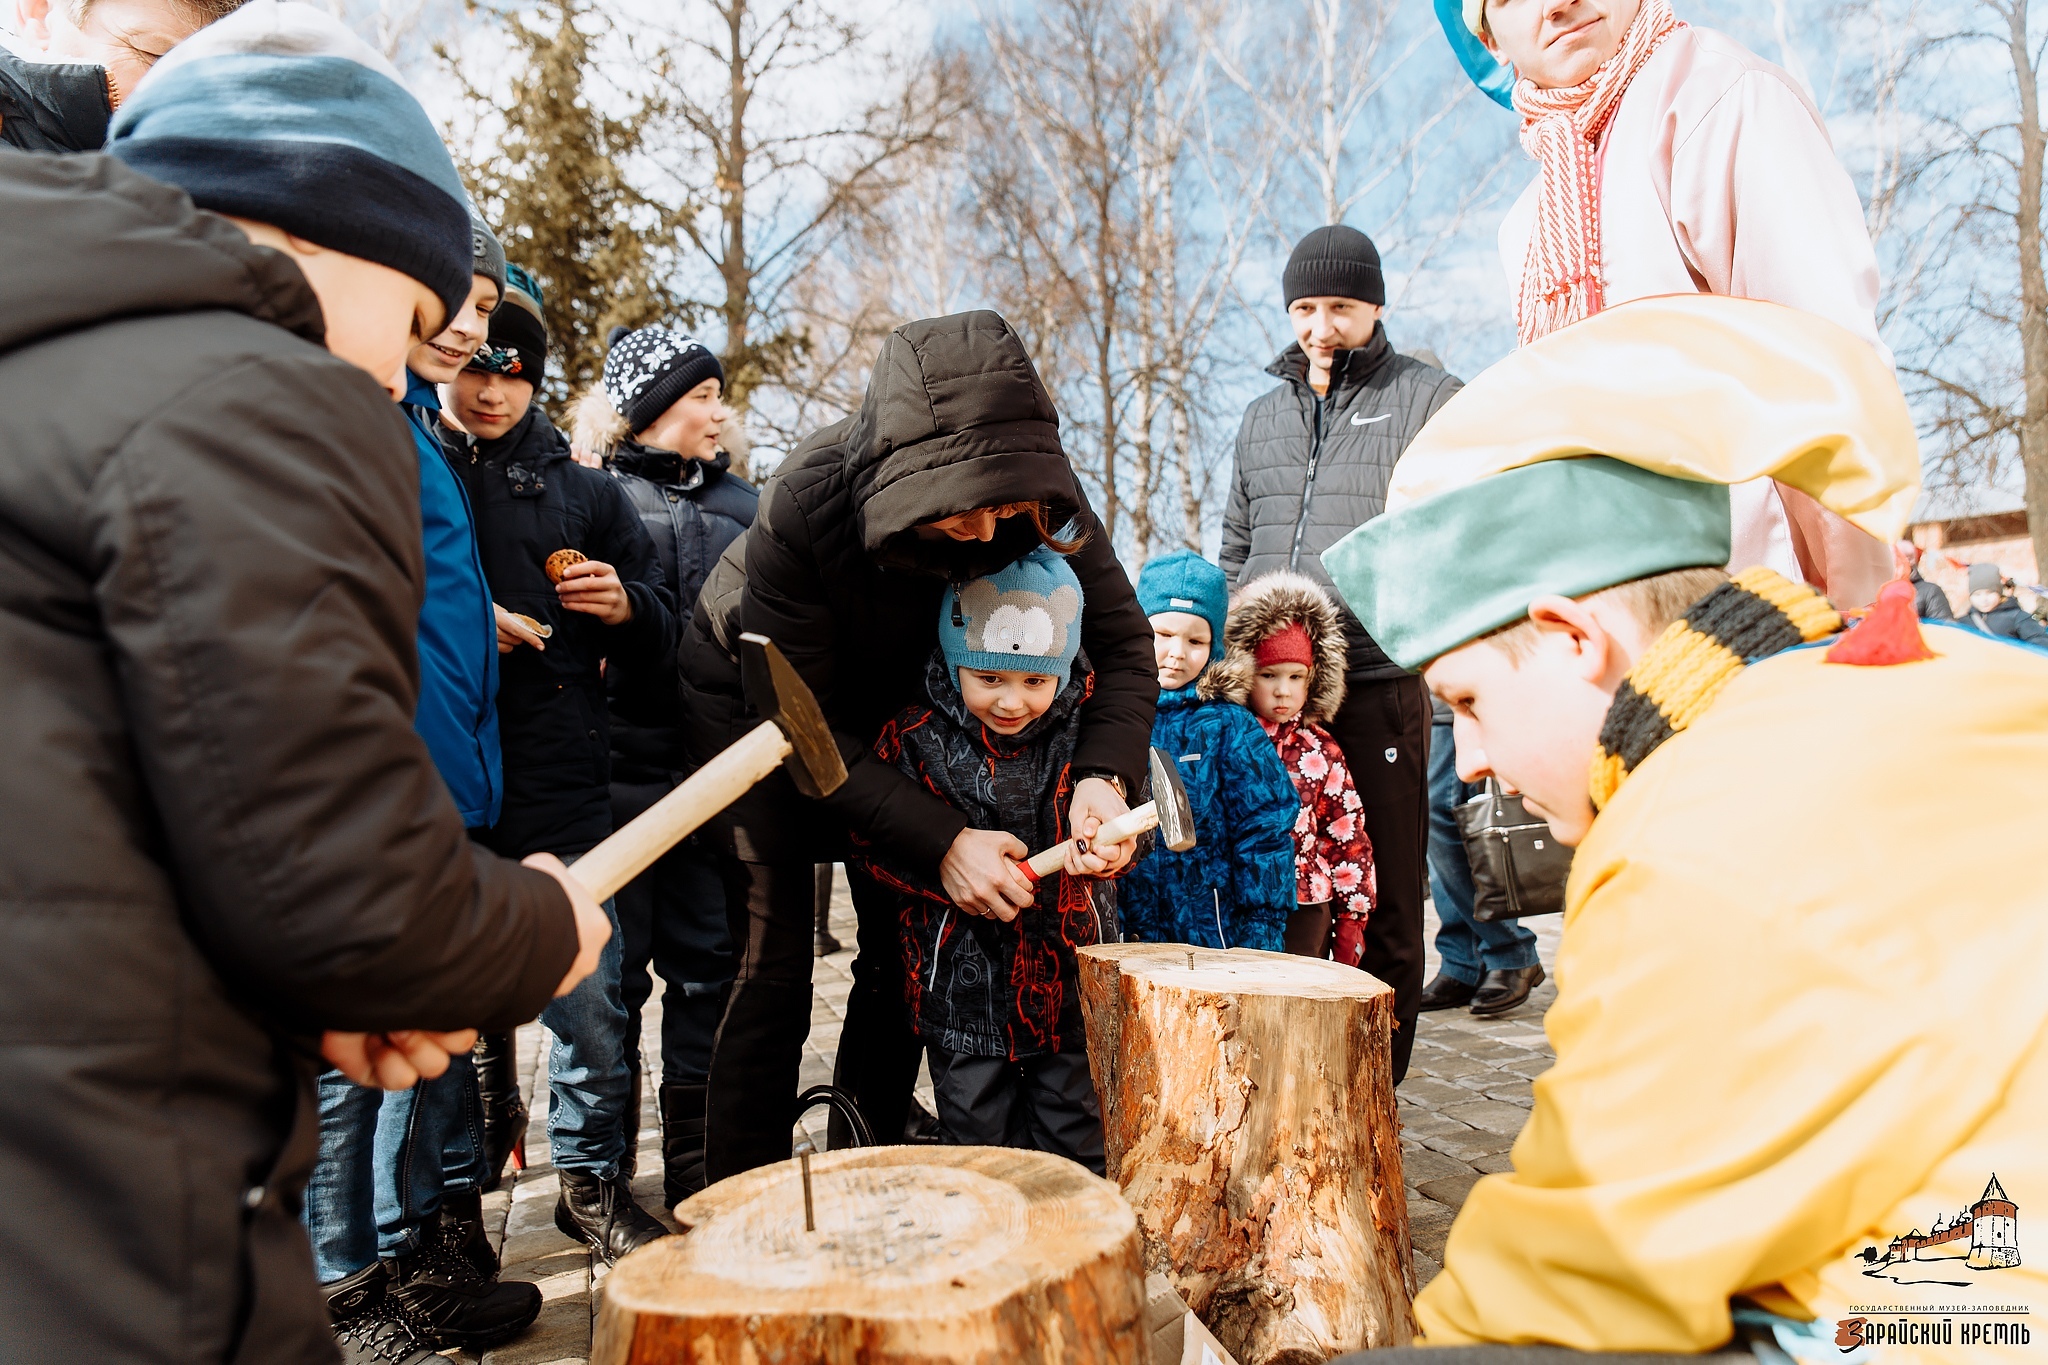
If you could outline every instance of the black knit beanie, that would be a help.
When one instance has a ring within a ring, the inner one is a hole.
[[[655,326],[633,330],[615,326],[608,337],[609,349],[602,372],[603,389],[635,438],[683,396],[709,378],[718,378],[723,386],[724,374],[719,358],[701,342],[686,334]]]
[[[548,342],[541,285],[527,270],[515,264],[508,264],[506,289],[500,306],[491,316],[487,341],[470,363],[469,368],[526,380],[538,389],[545,379]]]
[[[1379,255],[1372,241],[1362,232],[1341,224],[1316,228],[1302,238],[1291,253],[1283,274],[1284,307],[1303,297],[1338,297],[1354,299],[1375,305],[1385,305],[1385,291]]]

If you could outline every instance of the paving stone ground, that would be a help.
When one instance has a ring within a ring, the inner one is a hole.
[[[1509,1170],[1507,1153],[1531,1108],[1530,1082],[1554,1060],[1541,1024],[1556,988],[1547,980],[1522,1007],[1504,1016],[1481,1020],[1460,1009],[1423,1015],[1408,1076],[1397,1092],[1417,1280],[1425,1284],[1438,1272],[1451,1221],[1480,1175]],[[606,1270],[552,1224],[558,1186],[551,1167],[545,1128],[546,1086],[534,1084],[545,1031],[534,1023],[518,1034],[521,1072],[533,1114],[523,1172],[508,1173],[507,1188],[484,1198],[485,1217],[504,1262],[504,1276],[541,1285],[545,1306],[534,1328],[512,1343],[483,1354],[480,1365],[586,1365]],[[804,1047],[799,1088],[829,1081],[852,981],[856,926],[843,874],[836,883],[830,925],[843,951],[815,961],[811,1028]],[[643,1104],[635,1190],[644,1208],[674,1226],[662,1200],[657,1119],[651,1087]],[[1556,916],[1532,919],[1546,973],[1552,969],[1558,933]],[[657,1059],[661,1000],[658,992],[643,1014],[643,1056]],[[824,1148],[826,1113],[821,1107],[803,1117],[796,1132]],[[1426,914],[1429,974],[1437,969],[1434,914]],[[931,1108],[929,1076],[921,1070],[917,1096]],[[474,1354],[450,1351],[449,1358],[477,1363]]]

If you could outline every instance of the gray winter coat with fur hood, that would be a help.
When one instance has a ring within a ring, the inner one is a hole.
[[[1224,520],[1219,563],[1239,586],[1276,570],[1293,570],[1321,585],[1338,604],[1348,648],[1347,671],[1355,681],[1403,676],[1345,606],[1319,557],[1352,530],[1381,513],[1394,466],[1416,433],[1463,386],[1456,377],[1393,350],[1381,323],[1366,346],[1337,354],[1328,395],[1319,397],[1309,385],[1307,358],[1298,345],[1287,348],[1267,370],[1283,382],[1248,406],[1237,438],[1231,489]]]

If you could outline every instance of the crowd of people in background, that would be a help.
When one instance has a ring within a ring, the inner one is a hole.
[[[1356,228],[1318,226],[1293,247],[1276,303],[1295,333],[1239,427],[1217,560],[1184,549],[1126,573],[1061,444],[1059,415],[1017,331],[990,311],[908,322],[883,340],[862,408],[803,440],[760,487],[732,470],[736,423],[718,354],[678,328],[613,329],[600,382],[557,421],[546,408],[548,263],[498,239],[399,73],[322,9],[276,0],[18,0],[23,29],[56,63],[0,61],[0,229],[18,256],[0,291],[0,631],[13,729],[0,779],[10,811],[0,1067],[0,1354],[22,1359],[422,1362],[515,1339],[541,1311],[538,1287],[501,1278],[481,1199],[523,1162],[530,1121],[511,1030],[538,1016],[553,1044],[537,1065],[561,1231],[608,1264],[668,1232],[633,1196],[645,1093],[653,1085],[665,1204],[790,1153],[815,946],[817,867],[842,863],[860,929],[830,1136],[1033,1147],[1103,1171],[1102,1126],[1080,1020],[1075,950],[1119,938],[1305,954],[1369,972],[1395,991],[1390,1078],[1403,1079],[1424,1010],[1513,1011],[1545,977],[1527,927],[1479,920],[1456,812],[1493,770],[1452,741],[1462,716],[1415,671],[1431,653],[1390,654],[1324,559],[1386,514],[1402,456],[1463,387],[1429,357],[1395,349],[1379,252]],[[1501,232],[1521,340],[1531,346],[1635,297],[1732,293],[1827,317],[1889,364],[1874,323],[1875,257],[1818,115],[1783,73],[1652,1],[1468,0],[1470,34],[1513,66],[1537,179]],[[754,725],[736,648],[742,631],[770,637],[816,696],[847,762],[847,781],[819,800],[777,772],[601,905],[575,881],[574,863]],[[1734,556],[1864,607],[1887,576],[1882,542],[1763,468],[1737,480],[1719,527]],[[1199,837],[1191,853],[1097,835],[1144,796],[1153,750],[1178,768]],[[2028,643],[2048,638],[1994,565],[1973,565],[1963,626]],[[1431,1330],[1523,1338],[1443,1292]],[[1919,618],[1954,615],[1901,547]],[[1441,972],[1424,983],[1424,900],[1434,900]],[[660,979],[659,1057],[640,1039]],[[936,1113],[912,1096],[922,1064]]]

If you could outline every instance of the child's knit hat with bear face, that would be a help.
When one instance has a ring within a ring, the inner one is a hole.
[[[1054,676],[1064,687],[1079,649],[1083,592],[1074,571],[1064,556],[1042,547],[994,574],[949,586],[940,602],[938,642],[949,666],[981,672],[1027,672]]]

